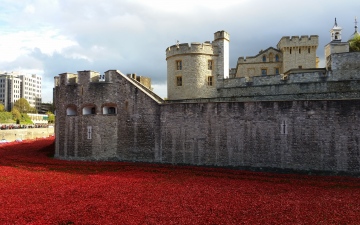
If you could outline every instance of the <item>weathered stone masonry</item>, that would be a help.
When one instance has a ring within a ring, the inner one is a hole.
[[[58,85],[55,89],[57,113],[56,136],[56,157],[64,159],[89,160],[112,160],[219,166],[250,167],[262,167],[313,171],[313,170],[360,173],[360,131],[360,100],[302,100],[294,101],[224,102],[165,102],[135,81],[116,71],[105,72],[107,79],[104,83],[94,79],[89,83],[92,71],[82,71],[77,74],[78,81],[68,80],[69,74],[61,74]],[[95,106],[95,114],[83,115],[83,108],[89,105]],[[104,109],[108,105],[116,106],[116,114],[104,114]],[[76,115],[67,115],[67,109],[76,106]],[[88,139],[88,127],[91,127],[91,139]]]

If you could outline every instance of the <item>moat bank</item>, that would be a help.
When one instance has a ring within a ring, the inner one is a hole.
[[[0,141],[1,139],[5,139],[8,141],[14,141],[19,138],[20,139],[24,140],[29,139],[33,139],[47,137],[54,135],[54,127],[49,127],[47,128],[34,128],[18,129],[0,130]]]

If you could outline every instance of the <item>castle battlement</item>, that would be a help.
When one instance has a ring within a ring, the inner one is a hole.
[[[319,39],[318,35],[314,35],[306,36],[308,35],[304,35],[300,36],[285,36],[281,38],[277,45],[277,48],[280,49],[286,47],[297,47],[304,46],[302,47],[318,46]]]
[[[78,71],[77,74],[73,73],[63,73],[56,77],[54,79],[55,86],[66,85],[74,85],[76,84],[85,85],[92,82],[110,82],[110,75],[107,71],[104,75],[102,75],[98,72],[89,70],[86,70],[82,71]]]
[[[65,85],[73,84],[77,84],[78,82],[78,75],[73,73],[61,73],[63,74],[59,74],[59,78],[55,77],[55,80],[59,80],[60,81],[56,83],[56,86]]]
[[[227,31],[221,30],[223,31],[218,31],[215,33],[214,34],[214,41],[216,41],[220,39],[227,39],[225,40],[230,41],[230,37],[229,33],[225,32]]]
[[[202,43],[197,42],[193,42],[191,43],[183,43],[171,46],[166,49],[166,58],[168,58],[176,55],[189,54],[196,54],[213,55],[214,53],[214,45],[208,42]]]

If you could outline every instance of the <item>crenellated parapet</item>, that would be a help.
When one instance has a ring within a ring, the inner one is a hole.
[[[64,85],[77,84],[78,82],[78,75],[73,73],[62,73],[61,75],[60,73],[58,77],[55,77],[55,86],[60,86]]]
[[[111,82],[111,77],[109,72],[105,72],[103,75],[98,72],[89,70],[86,70],[82,71],[78,71],[77,74],[73,73],[63,73],[58,76],[54,77],[54,84],[55,86],[66,85],[86,85],[90,83],[103,82]]]
[[[184,55],[194,54],[213,55],[214,53],[214,48],[215,46],[209,42],[201,43],[195,42],[191,42],[193,43],[183,43],[171,46],[166,49],[166,59],[176,55]]]
[[[319,39],[318,35],[314,35],[306,36],[308,35],[303,35],[301,36],[285,36],[281,38],[277,45],[277,48],[281,50],[282,48],[297,47],[301,47],[299,46],[306,47],[312,46],[317,47],[318,45]]]
[[[216,41],[224,39],[227,41],[230,41],[230,34],[223,30],[222,31],[218,31],[214,33],[214,41]]]

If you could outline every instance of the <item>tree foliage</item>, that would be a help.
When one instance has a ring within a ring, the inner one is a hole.
[[[0,123],[14,123],[13,116],[11,112],[0,112]]]
[[[0,103],[0,112],[5,112],[5,106],[4,105]]]
[[[16,108],[20,113],[37,113],[37,110],[33,107],[31,107],[27,100],[25,98],[22,98],[18,99],[18,100],[14,102],[14,107],[12,108]]]
[[[349,41],[349,48],[350,52],[356,52],[360,51],[360,35],[356,35],[354,38]]]
[[[52,112],[48,111],[46,114],[48,115],[48,123],[54,123],[55,121],[55,116]]]
[[[17,121],[17,123],[20,122],[21,116],[21,114],[18,109],[14,107],[11,112],[13,120]]]

